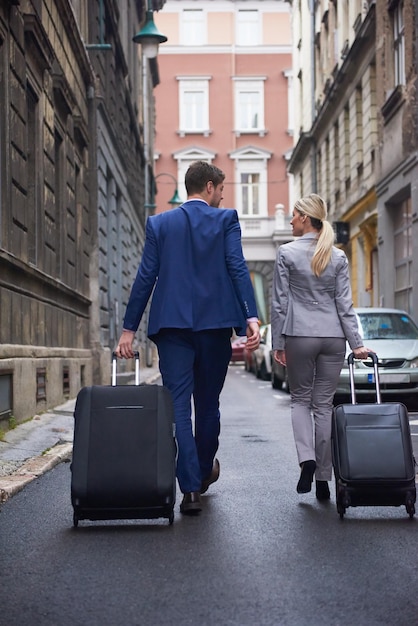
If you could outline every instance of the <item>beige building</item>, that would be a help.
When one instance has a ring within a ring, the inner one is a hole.
[[[295,80],[295,143],[288,170],[294,175],[295,195],[299,196],[315,191],[327,199],[330,219],[334,224],[338,241],[350,259],[354,301],[356,306],[381,305],[402,307],[413,314],[417,310],[417,284],[414,291],[413,248],[412,223],[417,204],[416,181],[418,177],[416,161],[416,58],[413,45],[416,40],[414,2],[407,0],[388,2],[384,0],[326,0],[303,2],[295,0],[291,3],[293,40],[293,69]]]
[[[292,2],[293,43],[295,86],[295,126],[298,130],[289,167],[294,176],[295,196],[301,196],[317,191],[328,203],[330,221],[334,223],[338,242],[342,244],[350,259],[354,301],[357,306],[378,304],[377,267],[377,201],[376,196],[378,136],[377,117],[375,47],[375,8],[360,0],[323,2]]]
[[[293,142],[291,36],[289,5],[283,0],[240,1],[236,0],[169,0],[154,18],[159,30],[169,38],[160,48],[159,59],[160,85],[155,89],[156,109],[155,170],[157,192],[155,199],[156,211],[168,210],[176,187],[181,198],[186,199],[184,176],[190,162],[200,159],[214,163],[226,173],[224,206],[238,209],[242,231],[244,253],[256,287],[260,317],[268,322],[270,289],[277,244],[290,238],[289,215],[291,203],[289,191],[289,176],[286,170],[287,160]]]

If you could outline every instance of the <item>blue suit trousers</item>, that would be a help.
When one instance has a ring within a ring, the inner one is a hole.
[[[163,383],[170,391],[173,399],[176,427],[176,437],[178,446],[177,475],[180,490],[184,493],[200,490],[202,480],[208,477],[211,471],[219,443],[220,424],[219,397],[223,387],[231,355],[231,328],[207,330],[194,332],[186,329],[169,329],[165,328],[151,338],[157,346]],[[192,418],[192,396],[194,405],[194,429]]]

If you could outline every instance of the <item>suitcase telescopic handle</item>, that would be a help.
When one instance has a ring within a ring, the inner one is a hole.
[[[375,352],[369,352],[368,355],[372,360],[373,362],[374,375],[376,391],[376,399],[377,405],[381,403],[380,383],[378,367],[378,358]],[[350,382],[351,400],[352,404],[356,404],[355,384],[354,375],[354,364],[355,356],[353,352],[348,355],[347,359],[349,370]]]
[[[134,351],[135,367],[135,385],[139,386],[140,382],[140,360],[139,351]],[[116,386],[117,361],[118,358],[114,350],[112,353],[112,361],[111,384],[112,386]]]

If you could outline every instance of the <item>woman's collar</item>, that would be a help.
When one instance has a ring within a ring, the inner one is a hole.
[[[302,239],[304,238],[309,239],[313,239],[318,237],[318,233],[313,231],[309,231],[300,237]]]

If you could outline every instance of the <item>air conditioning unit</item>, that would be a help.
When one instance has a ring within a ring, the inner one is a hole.
[[[335,234],[336,239],[336,243],[345,245],[349,242],[350,238],[350,227],[349,223],[341,221],[336,221],[338,222],[333,222],[333,226]]]

